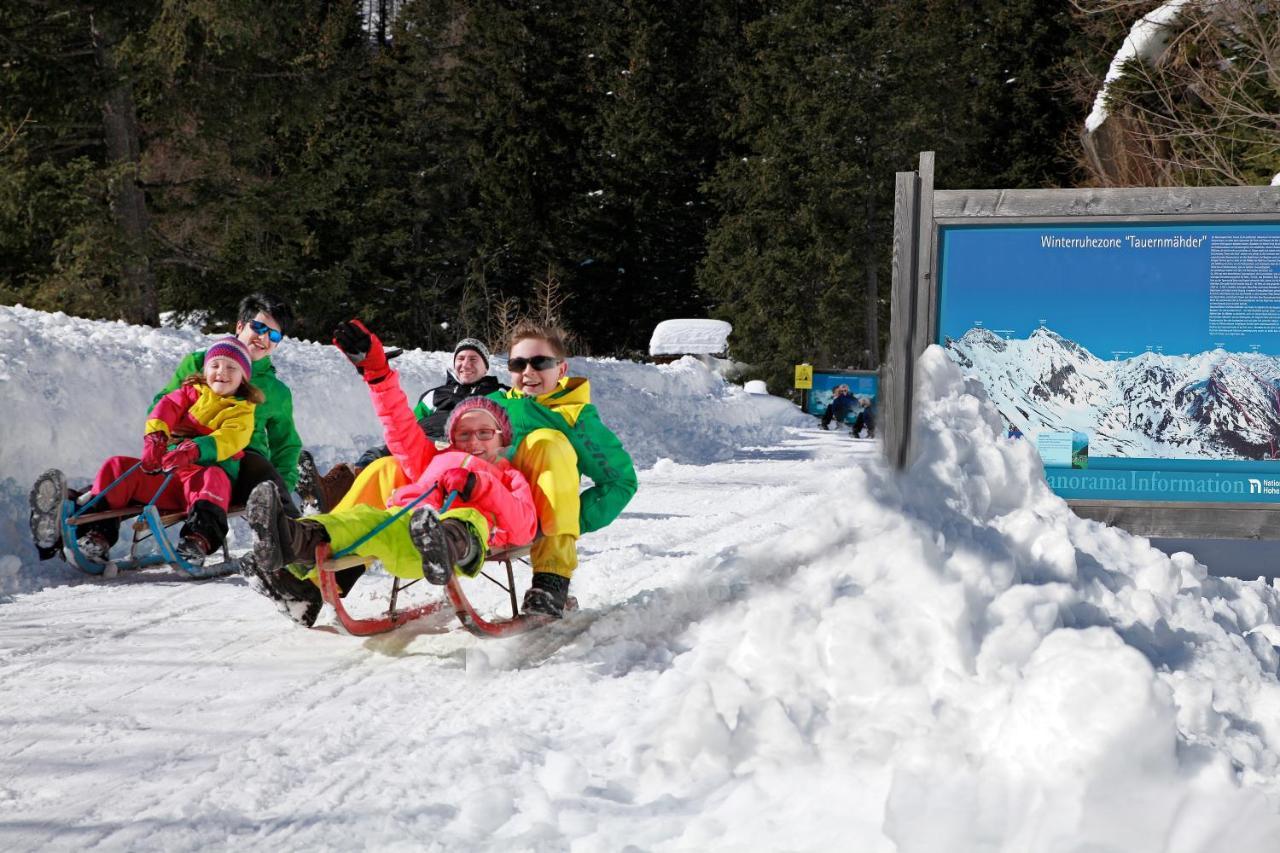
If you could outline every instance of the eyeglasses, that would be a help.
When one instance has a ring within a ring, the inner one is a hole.
[[[510,358],[508,364],[509,370],[514,373],[521,373],[531,364],[536,371],[547,370],[561,363],[563,359],[554,356],[544,355],[538,355],[530,358],[518,357]]]
[[[279,330],[272,328],[265,323],[258,320],[250,320],[248,324],[255,334],[268,336],[272,343],[279,343],[283,337],[283,333]]]
[[[453,437],[455,442],[469,442],[473,437],[481,441],[487,441],[493,439],[497,434],[497,430],[488,428],[471,431],[466,431],[456,432]]]

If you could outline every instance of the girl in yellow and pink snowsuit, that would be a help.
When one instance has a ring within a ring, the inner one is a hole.
[[[184,559],[198,565],[223,542],[227,532],[232,480],[254,432],[254,408],[264,397],[248,380],[253,365],[246,347],[236,337],[225,337],[206,350],[203,371],[189,375],[179,387],[160,398],[151,411],[145,426],[142,457],[112,456],[99,469],[89,492],[80,499],[82,505],[95,495],[103,494],[98,506],[109,510],[144,504],[154,499],[160,511],[185,511],[187,515],[176,550]],[[77,531],[80,550],[87,558],[103,562],[118,537],[119,519],[107,519],[82,525]]]
[[[450,445],[440,450],[424,435],[400,386],[398,374],[388,366],[380,341],[356,320],[335,329],[334,341],[357,366],[369,387],[374,409],[383,425],[386,444],[409,481],[390,495],[384,508],[360,504],[294,521],[284,514],[275,489],[266,483],[255,488],[246,510],[255,535],[254,558],[248,566],[259,590],[277,601],[298,622],[310,626],[319,612],[321,597],[312,580],[315,548],[327,541],[335,553],[354,546],[353,553],[378,559],[389,573],[404,579],[426,578],[431,583],[444,584],[454,569],[470,575],[478,571],[489,548],[517,547],[532,542],[537,530],[537,514],[529,482],[501,454],[511,441],[511,423],[500,406],[485,397],[474,397],[457,404],[445,426]],[[425,494],[412,515],[406,514],[374,533],[378,527]],[[345,591],[355,580],[340,573],[339,582]],[[449,495],[456,494],[449,510],[441,510]]]

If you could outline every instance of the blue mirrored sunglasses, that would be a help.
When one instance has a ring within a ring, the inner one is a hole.
[[[283,337],[283,333],[258,320],[252,320],[248,322],[250,327],[257,335],[266,335],[274,343],[279,343]]]

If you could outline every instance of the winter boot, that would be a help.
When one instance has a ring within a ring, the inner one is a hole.
[[[534,572],[531,587],[526,591],[522,604],[522,613],[546,615],[555,618],[562,618],[568,596],[569,578],[549,572]]]
[[[410,536],[422,556],[424,577],[430,584],[445,585],[455,567],[476,561],[479,548],[470,527],[459,519],[454,518],[440,519],[431,507],[423,506],[415,510],[410,520]]]
[[[324,512],[328,510],[320,494],[320,476],[310,451],[302,450],[298,456],[296,490],[304,508],[313,507],[319,511]]]
[[[225,510],[213,502],[205,500],[197,500],[193,505],[180,531],[180,540],[176,550],[183,559],[196,566],[202,566],[206,557],[223,544],[228,530],[228,522]]]
[[[291,564],[314,566],[316,548],[330,540],[323,526],[315,522],[290,518],[284,508],[279,492],[274,483],[268,481],[257,485],[250,494],[245,513],[248,522],[255,535],[254,552],[257,564],[264,570],[273,571]]]
[[[65,474],[57,469],[49,469],[38,477],[29,494],[30,513],[29,520],[34,543],[41,560],[49,559],[58,553],[61,547],[61,512],[67,493]]]
[[[332,510],[343,498],[354,483],[357,475],[356,470],[350,465],[346,463],[338,463],[320,478],[321,506],[323,511],[327,512]]]
[[[113,544],[105,533],[96,529],[90,529],[78,537],[76,543],[81,555],[93,562],[103,564],[108,563],[109,553]]]
[[[191,565],[197,567],[202,567],[208,555],[213,552],[213,547],[202,534],[193,532],[181,536],[175,550],[178,556]]]
[[[239,570],[255,591],[275,602],[279,610],[298,624],[308,628],[313,626],[322,608],[323,600],[319,588],[308,580],[300,579],[285,567],[269,570],[262,569],[252,553],[241,558]]]
[[[319,614],[323,601],[319,588],[313,583],[294,574],[288,567],[292,563],[313,565],[316,546],[330,540],[322,525],[288,518],[274,483],[265,481],[254,488],[246,506],[246,516],[255,538],[253,554],[241,560],[241,573],[246,576],[257,591],[277,602],[281,611],[300,624],[311,628]]]

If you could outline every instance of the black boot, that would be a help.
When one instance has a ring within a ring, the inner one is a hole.
[[[316,548],[330,540],[323,526],[314,522],[289,517],[274,482],[263,482],[254,488],[246,506],[246,517],[255,535],[254,552],[258,565],[264,569],[274,570],[290,564],[314,565]]]
[[[319,492],[319,484],[320,476],[311,453],[303,449],[298,456],[296,491],[304,507],[313,506],[322,512],[327,511]]]
[[[89,522],[75,527],[75,534],[77,538],[77,546],[83,556],[94,562],[105,563],[109,560],[109,553],[119,538],[120,518],[108,518]]]
[[[29,494],[30,513],[29,520],[33,541],[41,560],[49,559],[58,553],[61,548],[61,513],[67,493],[65,474],[57,469],[50,469],[40,475],[35,482]]]
[[[432,508],[424,506],[415,510],[411,518],[410,527],[411,538],[422,556],[424,578],[430,583],[438,585],[446,584],[454,568],[477,562],[479,551],[478,545],[468,525],[456,518],[440,519]]]
[[[547,615],[556,618],[561,618],[567,601],[570,579],[550,572],[534,572],[530,589],[526,591],[522,604],[522,613]]]
[[[274,482],[263,482],[254,488],[246,506],[246,516],[255,537],[253,554],[241,560],[241,573],[246,576],[257,591],[277,602],[281,611],[300,624],[311,628],[319,614],[323,601],[319,588],[310,581],[297,577],[287,566],[292,563],[313,565],[315,549],[319,544],[328,541],[327,532],[318,524],[288,518]]]
[[[180,538],[176,550],[180,557],[195,566],[203,566],[206,557],[222,546],[228,530],[228,522],[226,512],[219,506],[207,500],[197,500],[193,505],[180,531]]]

